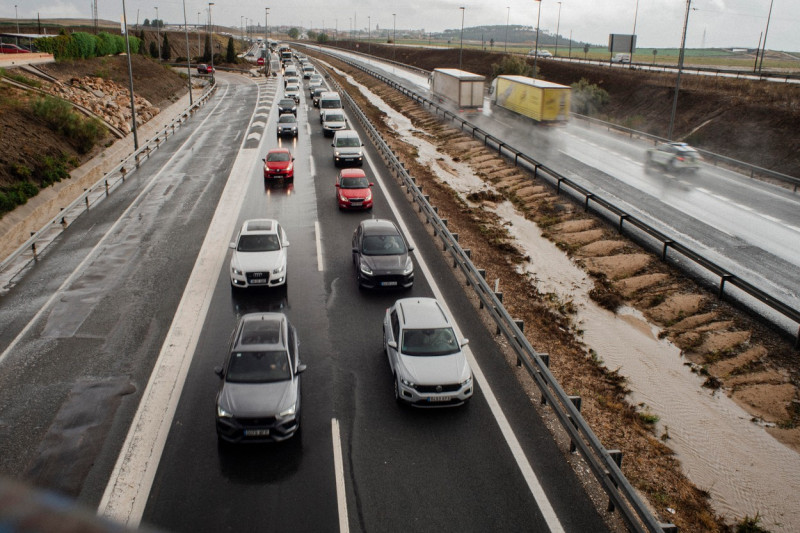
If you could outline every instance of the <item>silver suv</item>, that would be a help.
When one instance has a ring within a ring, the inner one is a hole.
[[[233,334],[224,366],[215,368],[215,373],[223,380],[216,398],[216,426],[218,439],[229,442],[261,442],[280,441],[290,438],[299,431],[301,398],[300,389],[300,374],[307,368],[299,359],[299,344],[295,329],[282,312],[249,313],[242,316]]]
[[[701,157],[697,151],[686,143],[678,142],[670,142],[661,144],[648,150],[646,156],[646,166],[659,165],[671,171],[687,170],[692,171],[697,171],[700,166]]]
[[[395,400],[419,407],[432,407],[462,405],[472,397],[474,388],[472,372],[462,349],[469,340],[457,338],[451,319],[435,298],[407,298],[398,300],[386,312],[383,325],[384,346],[393,376]]]
[[[353,130],[340,130],[335,133],[332,144],[333,150],[333,158],[335,166],[346,165],[350,165],[363,166],[363,145],[357,133]]]

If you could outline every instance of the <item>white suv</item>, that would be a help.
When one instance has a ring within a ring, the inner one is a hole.
[[[363,144],[358,134],[353,130],[340,130],[335,132],[332,144],[334,150],[333,154],[334,166],[349,165],[363,166]]]
[[[287,279],[287,258],[286,249],[290,244],[284,231],[278,221],[273,219],[252,219],[244,222],[235,242],[230,242],[230,248],[234,249],[230,263],[230,278],[232,286],[241,288],[252,287],[270,287],[285,286]]]
[[[407,298],[398,300],[386,312],[383,326],[384,346],[393,376],[395,400],[419,407],[434,407],[462,405],[473,396],[474,386],[472,372],[462,349],[469,340],[457,338],[451,319],[435,298]]]

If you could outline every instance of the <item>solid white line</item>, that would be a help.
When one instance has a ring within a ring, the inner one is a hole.
[[[121,450],[98,509],[98,514],[134,528],[140,523],[168,435],[215,287],[215,283],[227,254],[226,244],[234,231],[249,179],[258,161],[259,149],[247,150],[241,149],[234,164],[180,302]]]
[[[318,271],[323,272],[323,260],[321,240],[321,234],[320,230],[319,221],[314,222],[315,231],[315,235],[316,249],[317,257]]]
[[[342,448],[339,424],[337,419],[333,418],[331,422],[333,450],[334,454],[334,464],[336,484],[337,502],[339,518],[339,529],[340,533],[349,533],[349,523],[347,505]]]
[[[313,156],[309,155],[309,174],[313,179],[316,175],[316,170]]]
[[[134,208],[138,206],[140,201],[155,185],[162,173],[171,167],[172,160],[183,155],[179,149],[148,182],[144,188],[90,252],[72,272],[32,318],[8,346],[0,355],[0,364],[16,346],[42,316],[63,293],[80,275],[84,273],[85,266],[95,259],[99,254],[99,250],[104,246],[109,238],[116,233],[116,230]],[[221,99],[200,125],[185,142],[184,146],[189,145],[193,137],[205,131],[202,127],[213,114],[221,103]],[[229,91],[227,84],[223,96]]]
[[[474,357],[468,344],[464,349],[475,378],[481,389],[514,458],[551,532],[564,532],[563,528],[547,496],[527,458],[514,432],[482,371]],[[437,284],[424,259],[411,240],[408,228],[400,215],[396,205],[390,196],[383,193],[388,205],[398,220],[398,224],[411,245],[415,247],[414,255],[420,268],[428,281],[435,296],[449,314],[453,316]],[[375,179],[383,191],[387,189],[379,172],[368,154],[364,154],[375,175]],[[458,337],[464,337],[456,323],[455,327]]]

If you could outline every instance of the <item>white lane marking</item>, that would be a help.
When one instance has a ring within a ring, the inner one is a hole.
[[[323,271],[323,260],[321,240],[321,234],[320,230],[319,221],[315,221],[314,225],[315,229],[315,236],[317,259],[318,267],[318,271]]]
[[[482,371],[474,357],[468,344],[464,349],[475,378],[479,384],[482,391],[512,454],[551,532],[564,532],[563,528],[547,496],[527,458],[514,432]],[[408,228],[400,215],[396,205],[391,197],[384,192],[386,201],[396,218],[401,229],[415,248],[414,254],[420,267],[428,281],[435,296],[449,314],[453,316],[449,309],[444,297],[418,248],[412,242]],[[381,175],[368,154],[364,154],[366,159],[373,171],[377,182],[383,191],[387,190]],[[465,337],[455,323],[456,334],[460,337]]]
[[[340,533],[349,533],[349,523],[347,507],[346,490],[341,439],[339,423],[338,419],[333,418],[331,422],[333,450],[334,454],[334,464],[336,484],[337,503],[339,518],[339,529]]]
[[[149,181],[141,192],[94,247],[85,258],[73,271],[46,302],[42,306],[4,351],[0,355],[0,364],[33,326],[61,295],[84,271],[86,266],[99,255],[99,251],[111,236],[115,234],[118,227],[131,211],[139,205],[140,201],[154,186],[163,172],[170,168],[173,160],[184,155],[179,149]],[[223,96],[200,125],[185,142],[184,147],[197,135],[206,132],[202,127],[213,115],[227,93],[229,85],[226,85]]]
[[[310,123],[306,122],[306,127],[307,135],[311,136],[311,128]]]
[[[310,176],[313,178],[317,177],[316,176],[316,172],[314,160],[313,156],[309,155],[309,162]]]
[[[186,378],[215,288],[215,283],[227,254],[227,243],[235,229],[249,179],[258,161],[259,149],[246,150],[240,147],[239,155],[235,161],[182,297],[135,415],[98,508],[98,514],[133,528],[138,527],[146,505]]]

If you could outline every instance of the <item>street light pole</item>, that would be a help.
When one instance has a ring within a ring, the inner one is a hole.
[[[161,55],[162,57],[161,50],[160,30],[160,26],[158,18],[158,8],[157,6],[155,7],[156,13],[156,21],[157,33],[158,55],[158,59],[160,63],[161,61]]]
[[[687,0],[684,25],[679,58],[678,71],[671,115],[668,131],[668,140],[672,141],[673,137],[674,125],[677,107],[678,97],[680,86],[681,76],[684,59],[685,43],[688,24],[688,19],[690,11],[691,0]]]
[[[190,102],[190,106],[193,105],[192,85],[191,66],[191,61],[189,47],[188,27],[186,11],[186,4],[185,0],[183,0],[184,28],[185,32],[185,36],[187,55],[187,63],[188,85]]]
[[[20,34],[18,16],[17,5],[14,6],[15,10],[16,30],[17,30],[16,45],[19,46],[19,32]]]
[[[371,55],[371,16],[368,16],[368,55]]]
[[[459,8],[462,12],[462,17],[461,30],[460,41],[459,64],[459,69],[463,68],[462,67],[463,42],[463,35],[464,21],[465,7],[461,7]]]
[[[638,10],[639,0],[636,0],[635,10],[634,21],[632,36],[630,47],[630,54],[631,58],[630,64],[630,68],[633,69],[634,40],[636,35],[636,29],[638,14]]]
[[[123,16],[123,22],[125,33],[125,37],[127,58],[129,78],[129,85],[131,109],[132,121],[132,130],[134,138],[134,150],[137,151],[139,147],[138,142],[135,105],[133,85],[133,79],[131,58],[129,37],[127,27],[127,21],[125,4],[125,0],[122,0]]]
[[[199,10],[197,13],[197,23],[196,28],[198,43],[198,58],[202,57],[202,53],[201,38],[199,29],[200,23],[200,17],[201,13]]]
[[[268,17],[270,8],[266,8],[266,18],[265,22],[266,30],[265,28],[266,38],[266,44],[268,50],[269,48],[269,40],[270,34],[269,30]]]
[[[766,28],[764,33],[764,37],[762,45],[761,58],[759,64],[759,74],[761,73],[761,69],[763,64],[763,59],[766,47],[767,36],[768,32],[771,15],[773,4],[773,0],[771,0],[770,3]]]
[[[536,78],[537,74],[538,47],[539,37],[539,29],[541,9],[541,0],[533,0],[538,3],[537,21],[536,32],[535,45],[534,56],[533,77]]]
[[[504,53],[507,53],[508,35],[509,26],[510,14],[510,6],[507,6],[507,22],[506,27],[505,38]]]
[[[393,61],[396,61],[396,13],[392,13],[393,19]]]
[[[558,10],[557,29],[556,33],[555,52],[555,57],[559,56],[558,55],[558,43],[560,27],[560,15],[562,2],[558,1],[560,2],[557,2],[559,7]]]
[[[208,2],[208,12],[210,35],[211,61],[211,77],[212,85],[215,81],[214,58],[213,28],[212,21],[212,7],[216,4],[213,2]]]

